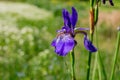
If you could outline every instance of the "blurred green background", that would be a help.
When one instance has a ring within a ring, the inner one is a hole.
[[[54,51],[54,48],[50,46],[51,42],[55,37],[56,35],[56,31],[60,29],[63,25],[62,13],[62,9],[65,8],[71,11],[71,6],[74,6],[77,10],[79,14],[79,18],[77,25],[77,27],[89,27],[89,0],[0,0],[0,80],[69,80],[71,79],[70,72],[70,58],[69,60],[70,55],[69,54],[65,57],[61,57],[56,55]],[[119,0],[113,0],[115,5],[114,7],[110,6],[108,2],[106,5],[101,4],[100,6],[99,13],[99,18],[98,23],[96,27],[96,29],[98,33],[97,37],[99,42],[99,48],[100,52],[105,68],[107,75],[108,79],[109,78],[111,69],[112,58],[114,54],[116,39],[117,32],[116,28],[120,25],[120,4]],[[85,80],[86,74],[88,53],[84,47],[83,42],[83,35],[79,35],[75,38],[78,42],[78,43],[75,49],[75,60],[76,62],[75,67],[75,71],[77,80]],[[117,66],[115,72],[115,80],[120,80],[120,57],[119,57],[117,62]],[[95,54],[94,52],[92,62],[92,67],[93,69],[93,65]],[[94,39],[94,43],[96,46],[96,35]],[[96,80],[98,80],[97,77],[96,75]]]

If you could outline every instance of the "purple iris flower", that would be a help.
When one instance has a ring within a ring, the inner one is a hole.
[[[114,6],[114,4],[112,0],[109,0],[110,5]],[[103,4],[107,3],[106,2],[106,0],[102,0]]]
[[[80,33],[84,34],[84,44],[85,48],[91,52],[96,52],[97,50],[90,41],[89,39],[88,41],[87,34],[85,31],[86,30],[90,30],[87,28],[77,28],[75,27],[78,19],[78,15],[76,10],[73,6],[72,8],[72,14],[71,14],[65,9],[63,9],[62,14],[63,14],[64,26],[63,25],[62,29],[58,30],[57,33],[58,33],[56,38],[52,41],[51,45],[55,48],[55,52],[59,55],[61,56],[65,56],[75,47],[77,43],[75,39],[74,38],[76,34]]]

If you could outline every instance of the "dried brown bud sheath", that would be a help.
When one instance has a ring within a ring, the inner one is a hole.
[[[90,9],[90,34],[93,34],[94,32],[94,9]]]

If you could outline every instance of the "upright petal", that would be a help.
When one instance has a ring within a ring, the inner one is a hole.
[[[71,27],[70,16],[69,12],[65,9],[64,8],[62,12],[64,21],[64,26],[70,27],[70,25]]]
[[[65,24],[67,20],[66,15],[67,10],[65,9],[63,9],[62,11],[63,21],[64,19],[64,24]]]
[[[72,8],[72,12],[71,19],[71,23],[73,27],[74,30],[76,23],[78,19],[78,15],[76,10],[73,6]]]
[[[61,56],[65,56],[73,49],[75,45],[75,41],[74,40],[71,36],[67,34],[68,35],[62,35],[62,38],[61,36],[57,38],[59,39],[56,40],[56,44],[55,51],[56,53]]]
[[[96,46],[95,48],[91,41],[87,39],[87,36],[85,36],[84,39],[84,44],[85,48],[91,52],[96,52],[97,50]]]

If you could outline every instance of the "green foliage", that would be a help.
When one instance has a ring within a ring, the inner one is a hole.
[[[2,34],[0,37],[1,37],[0,42],[1,46],[0,56],[1,54],[0,68],[2,73],[0,74],[0,78],[1,80],[5,79],[7,80],[11,79],[13,80],[24,79],[28,78],[29,79],[36,79],[36,80],[40,79],[44,80],[49,79],[61,79],[61,76],[64,80],[66,78],[68,79],[69,77],[70,76],[66,77],[68,75],[68,72],[66,72],[65,68],[61,69],[62,66],[65,67],[63,64],[64,64],[61,57],[57,57],[54,53],[50,46],[49,46],[50,41],[46,39],[51,39],[50,32],[49,34],[44,27],[40,30],[37,28],[26,27],[19,29],[15,27],[11,27],[11,29],[9,29],[9,26],[4,26],[4,28],[1,32],[0,30],[0,34]],[[62,76],[63,72],[66,76]],[[55,74],[60,73],[57,75]],[[43,32],[44,34],[44,35],[42,34]],[[47,38],[45,37],[46,35],[47,37]],[[3,75],[6,74],[6,76]],[[50,37],[48,37],[49,35]],[[61,64],[61,67],[60,65]],[[57,76],[54,76],[55,75]]]
[[[1,25],[0,26],[0,59],[0,80],[30,80],[32,79],[37,80],[41,79],[42,80],[49,80],[47,79],[55,80],[66,79],[66,80],[70,79],[69,73],[66,68],[65,64],[62,57],[56,56],[56,55],[50,45],[51,42],[53,38],[52,34],[56,32],[52,32],[58,29],[55,27],[61,24],[56,24],[53,22],[57,22],[57,21],[53,19],[52,14],[50,18],[46,15],[46,17],[38,19],[40,18],[37,17],[36,19],[34,18],[24,17],[26,16],[20,15],[17,11],[13,10],[8,11],[10,12],[0,12],[0,21]],[[31,14],[33,12],[26,12],[26,14]],[[44,13],[43,12],[41,17],[43,17],[43,14],[45,14],[47,13]],[[7,3],[2,3],[2,5],[5,4]],[[9,5],[9,10],[11,7]],[[17,4],[13,4],[13,3],[11,4],[15,5]],[[36,8],[33,9],[36,10]],[[48,15],[49,12],[47,12]],[[50,25],[51,27],[51,28],[49,27]],[[21,11],[20,9],[19,12]],[[64,77],[63,75],[64,72]]]

